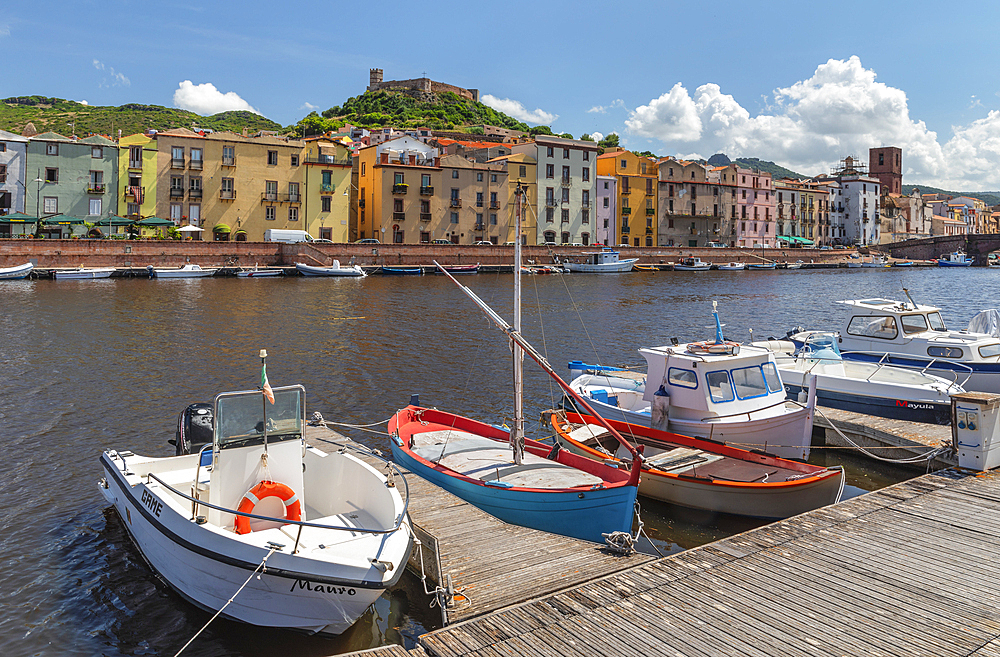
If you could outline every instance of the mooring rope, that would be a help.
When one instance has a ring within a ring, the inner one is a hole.
[[[949,451],[948,447],[929,448],[929,451],[912,457],[901,459],[895,459],[878,456],[871,452],[866,448],[859,445],[849,438],[821,411],[819,407],[815,407],[815,411],[821,415],[834,429],[838,435],[849,443],[856,449],[868,456],[874,459],[885,462],[905,464],[910,464],[917,463],[927,460],[929,465],[931,460],[939,455]],[[894,446],[887,448],[878,447],[874,449],[908,448],[908,446]]]
[[[178,657],[222,612],[226,608],[233,602],[235,598],[262,568],[264,573],[266,570],[265,564],[268,558],[277,550],[281,547],[273,544],[269,548],[268,554],[264,556],[261,562],[228,601],[206,622],[204,626],[195,633],[189,640],[173,657]]]

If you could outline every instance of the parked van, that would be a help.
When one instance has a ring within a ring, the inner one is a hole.
[[[289,243],[304,242],[312,242],[316,240],[307,231],[301,230],[269,229],[265,231],[264,240],[271,242],[285,242]]]

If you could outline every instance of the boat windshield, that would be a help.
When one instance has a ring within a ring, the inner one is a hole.
[[[268,443],[300,439],[303,432],[305,395],[302,386],[290,386],[273,389],[275,401],[273,405],[258,391],[252,391],[220,394],[216,399],[215,420],[215,441],[218,449],[263,444],[266,426]]]
[[[822,360],[842,360],[841,355],[835,334],[831,333],[817,333],[809,336],[806,340],[803,355],[813,359]]]
[[[914,314],[912,315],[904,315],[900,317],[900,323],[904,334],[911,334],[927,331],[927,321],[924,315],[920,314]]]
[[[927,318],[929,322],[931,329],[937,331],[945,331],[947,330],[944,322],[939,312],[932,312],[927,314]]]

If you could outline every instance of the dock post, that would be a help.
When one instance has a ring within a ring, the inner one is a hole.
[[[951,396],[952,402],[952,430],[953,444],[958,454],[959,467],[980,471],[989,470],[1000,466],[1000,394],[977,392],[966,392]]]

